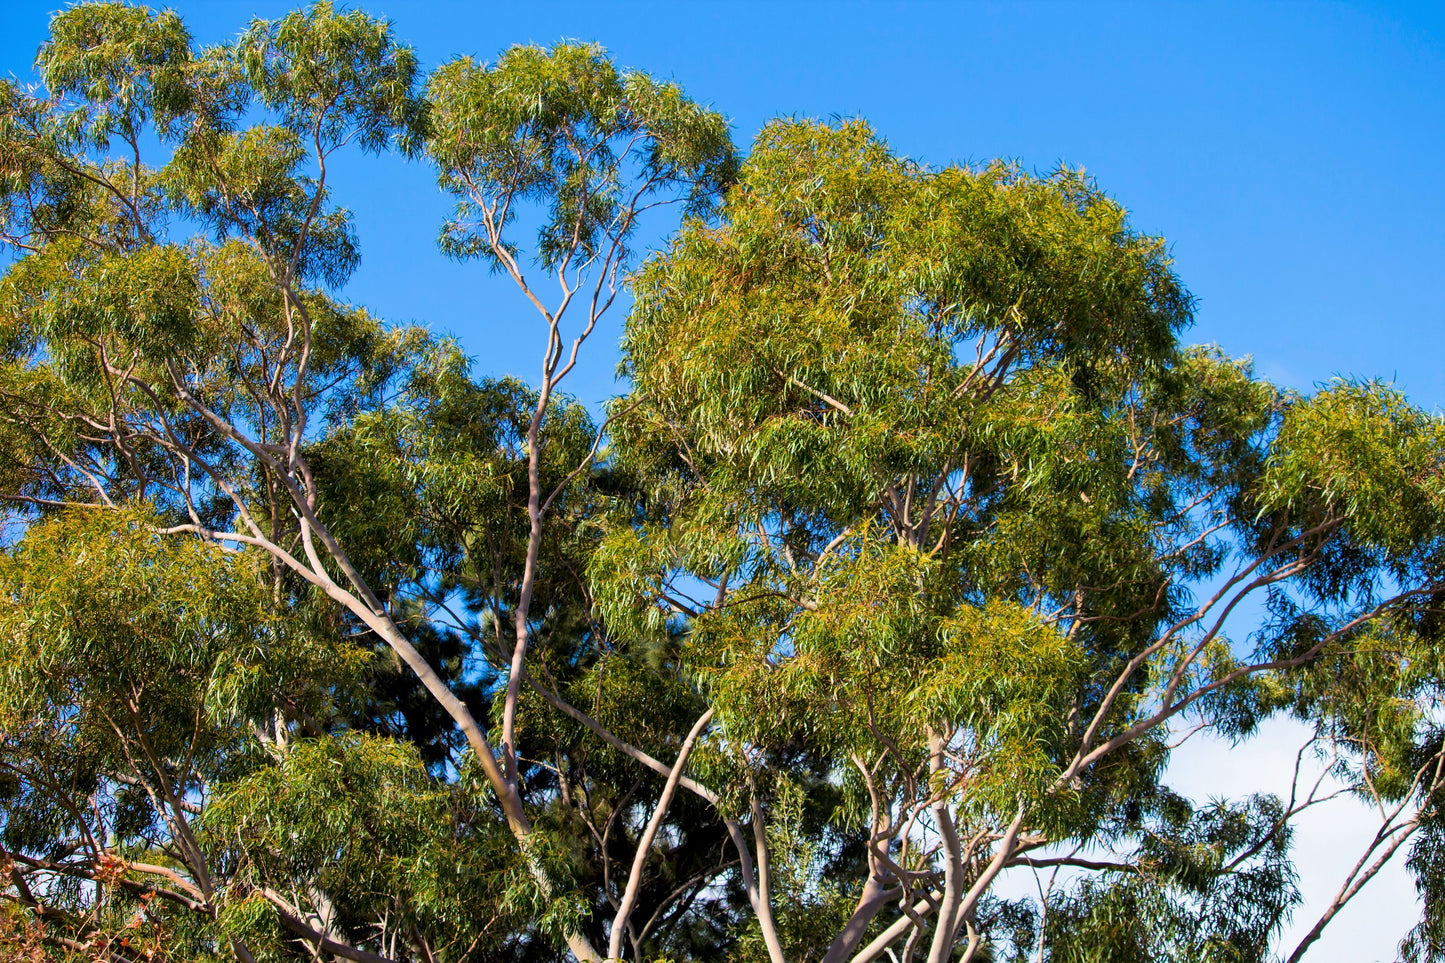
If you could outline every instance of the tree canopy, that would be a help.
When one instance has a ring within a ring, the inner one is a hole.
[[[1340,910],[1397,852],[1415,878],[1423,910],[1401,959],[1445,961],[1445,730],[1438,710],[1445,673],[1445,423],[1382,382],[1339,380],[1306,394],[1273,386],[1244,361],[1186,342],[1194,305],[1161,239],[1135,230],[1124,207],[1080,171],[1033,172],[1013,164],[926,166],[899,156],[864,120],[775,120],[741,153],[722,114],[586,43],[511,47],[494,62],[455,59],[426,74],[386,21],[321,2],[202,50],[175,13],[83,2],[55,15],[33,86],[0,83],[0,495],[7,509],[0,584],[0,951],[16,959],[180,961],[757,960],[762,962],[1306,960]],[[440,250],[505,276],[537,320],[537,381],[480,375],[454,340],[378,318],[342,295],[364,251],[328,173],[392,149],[431,169],[455,212],[440,224]],[[1279,941],[1300,900],[1290,827],[1323,793],[1298,781],[1290,798],[1189,799],[1169,787],[1165,767],[1178,740],[1199,730],[1241,739],[1277,715],[1302,720],[1334,779],[1379,814],[1379,832],[1299,945]],[[624,395],[595,410],[565,391],[604,314],[625,309]],[[658,244],[655,209],[674,218]]]

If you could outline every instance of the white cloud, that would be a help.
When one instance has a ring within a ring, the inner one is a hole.
[[[1198,801],[1212,797],[1236,798],[1267,791],[1288,800],[1297,751],[1309,739],[1309,731],[1297,721],[1278,719],[1264,724],[1254,737],[1236,746],[1201,734],[1175,751],[1165,780],[1178,791]],[[1293,850],[1304,900],[1278,942],[1281,957],[1287,956],[1327,906],[1381,824],[1378,814],[1353,797],[1340,797],[1305,811],[1296,818]],[[1395,960],[1398,942],[1418,919],[1420,908],[1415,888],[1404,866],[1408,843],[1330,924],[1304,959],[1308,963],[1388,963]],[[1311,785],[1324,767],[1307,755],[1301,769],[1301,786]]]
[[[1174,751],[1165,780],[1174,790],[1200,803],[1212,798],[1240,799],[1256,793],[1272,793],[1288,801],[1298,750],[1310,739],[1310,731],[1296,720],[1274,719],[1261,726],[1254,737],[1238,745],[1200,733]],[[1280,960],[1288,956],[1329,904],[1380,826],[1380,815],[1355,798],[1342,795],[1305,810],[1295,818],[1292,851],[1303,899],[1273,947]],[[1394,963],[1399,942],[1419,918],[1420,907],[1414,885],[1405,868],[1408,842],[1373,880],[1335,917],[1304,958],[1304,963]],[[1038,897],[1037,883],[1032,872],[1018,868],[1005,873],[994,888],[995,895],[1011,898]],[[1300,766],[1301,797],[1306,797],[1325,767],[1308,753]],[[1328,779],[1320,785],[1319,796],[1329,795],[1340,787]],[[1058,875],[1055,883],[1066,886],[1074,874],[1066,871]]]

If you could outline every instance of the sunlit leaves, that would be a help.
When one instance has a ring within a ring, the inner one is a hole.
[[[1433,562],[1439,551],[1439,523],[1445,508],[1445,424],[1439,415],[1427,413],[1410,404],[1397,390],[1383,384],[1340,382],[1292,406],[1283,421],[1260,496],[1262,513],[1286,508],[1314,522],[1340,516],[1354,542],[1368,552],[1379,552],[1399,566],[1414,560]]]
[[[305,11],[295,11],[275,21],[256,20],[236,44],[236,56],[259,100],[282,115],[287,127],[326,154],[350,140],[363,150],[381,151],[393,136],[413,136],[422,120],[423,107],[413,88],[417,79],[417,60],[411,48],[395,41],[389,23],[356,10],[337,10],[330,2],[317,2]]]
[[[120,519],[89,513],[33,525],[1,568],[7,603],[1,623],[6,634],[6,710],[13,720],[55,712],[61,720],[82,707],[99,713],[86,721],[96,725],[107,715],[122,721],[141,707],[155,716],[153,739],[184,738],[190,731],[157,724],[162,717],[207,714],[215,724],[266,713],[281,690],[302,703],[324,695],[327,676],[339,683],[358,668],[355,658],[300,635],[275,608],[253,558],[192,540],[152,534],[149,515],[139,512]]]
[[[12,254],[0,286],[0,492],[18,506],[0,573],[0,837],[25,868],[4,867],[0,947],[66,939],[98,952],[122,932],[180,957],[296,958],[313,931],[395,959],[542,958],[604,938],[634,854],[641,901],[629,957],[770,957],[757,889],[767,848],[784,957],[817,959],[859,906],[843,960],[896,917],[932,932],[907,906],[955,916],[933,956],[972,936],[998,958],[1260,960],[1293,896],[1285,810],[1270,798],[1194,808],[1159,784],[1178,724],[1239,737],[1283,709],[1309,721],[1354,793],[1404,814],[1427,913],[1406,952],[1438,952],[1441,548],[1445,430],[1386,385],[1337,382],[1311,395],[1279,390],[1215,349],[1180,346],[1193,304],[1158,239],[1080,170],[1032,173],[1015,164],[932,167],[898,156],[864,121],[773,121],[740,164],[722,114],[582,43],[513,47],[491,63],[459,58],[426,79],[386,21],[323,3],[249,28],[235,43],[198,51],[175,14],[84,2],[56,16],[37,87],[0,86],[0,237]],[[362,262],[348,213],[332,201],[333,164],[395,144],[431,162],[458,207],[441,248],[505,271],[545,321],[544,384],[478,378],[458,345],[416,327],[391,327],[335,294]],[[623,289],[649,210],[671,203],[691,218],[635,278],[623,369],[633,383],[604,426],[558,389],[573,355]],[[1051,862],[1095,875],[1027,902],[978,897],[1002,861],[1019,871]],[[648,852],[634,853],[682,737],[697,722],[699,742]],[[1253,591],[1268,597],[1262,623],[1236,630]],[[23,892],[23,877],[44,879],[55,914]]]
[[[137,509],[107,516],[93,510],[35,523],[0,563],[0,765],[8,784],[0,788],[0,844],[12,852],[39,854],[53,865],[51,885],[71,934],[129,940],[132,946],[163,945],[178,953],[199,953],[209,940],[206,915],[182,912],[175,899],[145,917],[136,901],[156,882],[151,870],[132,872],[129,863],[173,865],[196,880],[207,881],[205,858],[177,825],[186,810],[197,810],[213,788],[264,763],[251,726],[270,724],[279,705],[308,717],[325,717],[365,669],[365,655],[339,641],[308,633],[305,621],[275,604],[254,558],[196,540],[158,535],[153,514]],[[101,875],[117,891],[110,900],[88,902],[77,883]],[[162,868],[186,893],[177,899],[195,909],[210,883],[189,884],[173,870]]]
[[[184,78],[192,39],[178,16],[169,10],[156,14],[145,7],[113,3],[79,3],[63,11],[51,21],[51,40],[42,46],[37,62],[42,80],[51,95],[72,97],[86,105],[63,119],[64,128],[100,147],[108,146],[109,137],[116,134],[134,143],[148,119],[164,123],[190,105]]]
[[[1428,668],[1411,681],[1437,634],[1424,602],[1439,575],[1439,467],[1445,446],[1436,420],[1380,385],[1336,385],[1309,398],[1276,389],[1213,348],[1185,349],[1177,342],[1193,301],[1172,272],[1165,242],[1132,229],[1124,209],[1076,170],[1040,176],[1007,164],[932,169],[897,156],[862,121],[787,121],[765,127],[715,221],[692,221],[641,271],[624,347],[637,394],[614,430],[620,465],[654,480],[645,511],[606,538],[592,570],[607,616],[639,633],[660,631],[690,578],[707,587],[680,652],[718,712],[724,734],[698,760],[736,798],[773,792],[769,768],[811,768],[842,791],[834,819],[851,827],[887,811],[901,853],[912,844],[900,825],[926,789],[947,799],[971,831],[1000,833],[1015,811],[1043,838],[1124,841],[1139,830],[1123,816],[1155,790],[1167,753],[1166,725],[1185,718],[1240,736],[1286,705],[1315,720],[1381,793],[1403,799],[1427,752]],[[1176,951],[1259,959],[1290,892],[1281,849],[1266,872],[1215,864],[1198,878],[1220,888],[1214,935],[1202,936],[1168,895],[1127,885],[1083,895],[1078,926],[1125,927],[1142,959]],[[1250,646],[1228,638],[1222,616],[1239,598],[1267,588],[1275,614]],[[1371,607],[1403,587],[1415,587],[1388,605],[1415,608],[1429,638],[1401,627],[1376,647]],[[1049,952],[1069,954],[1059,930]]]
[[[441,187],[462,199],[455,219],[442,230],[442,248],[455,256],[496,258],[502,228],[521,213],[522,203],[537,202],[544,211],[535,250],[536,261],[551,270],[570,260],[574,269],[594,257],[609,260],[624,252],[644,206],[676,197],[694,212],[704,211],[732,175],[736,161],[723,117],[688,100],[675,85],[658,82],[641,73],[622,73],[596,45],[563,43],[549,50],[527,46],[513,47],[492,66],[465,57],[443,65],[428,79],[427,94],[433,108],[425,148],[439,166]]]

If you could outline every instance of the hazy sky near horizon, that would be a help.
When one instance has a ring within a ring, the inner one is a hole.
[[[1255,358],[1260,374],[1301,391],[1339,375],[1391,380],[1421,406],[1445,405],[1445,3],[1064,3],[742,2],[705,4],[592,2],[477,3],[358,0],[350,4],[389,18],[428,69],[460,53],[490,60],[511,44],[574,38],[600,42],[622,64],[672,79],[731,118],[740,147],[772,116],[863,116],[902,154],[935,165],[1005,157],[1036,169],[1082,165],[1130,211],[1135,228],[1169,239],[1179,274],[1198,299],[1197,324],[1185,337]],[[535,318],[515,293],[474,264],[458,265],[438,256],[433,241],[449,205],[423,164],[352,155],[335,168],[335,198],[355,212],[363,261],[344,295],[393,321],[417,321],[458,336],[482,374],[511,374],[535,382],[541,343]],[[1398,871],[1363,910],[1341,918],[1309,960],[1327,963],[1389,959],[1414,893]],[[26,79],[55,0],[0,2],[0,72]],[[279,0],[181,0],[174,4],[202,44],[230,39],[254,16],[276,16],[297,5]],[[1293,747],[1260,740],[1249,753],[1202,749],[1191,781],[1207,790],[1206,771],[1225,777],[1292,764]],[[620,316],[597,335],[570,391],[593,405],[624,389],[613,379]],[[1301,847],[1342,847],[1336,860],[1346,866],[1354,857],[1324,831],[1298,840]]]

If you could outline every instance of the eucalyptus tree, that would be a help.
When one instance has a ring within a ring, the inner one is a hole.
[[[1445,424],[1378,383],[1337,383],[1309,397],[1277,389],[1215,351],[1182,346],[1193,306],[1159,239],[1135,232],[1121,207],[1078,173],[1039,177],[1010,166],[924,168],[896,156],[864,123],[773,122],[740,168],[722,117],[586,44],[512,48],[492,64],[459,58],[426,76],[385,22],[322,3],[199,51],[175,14],[85,2],[55,17],[36,88],[0,87],[0,235],[13,255],[0,286],[0,490],[11,507],[9,549],[0,566],[0,872],[0,948],[117,961],[237,959],[770,959],[1264,960],[1296,898],[1288,827],[1318,792],[1194,805],[1162,781],[1172,739],[1192,726],[1239,737],[1276,712],[1309,721],[1338,775],[1380,812],[1381,830],[1290,959],[1306,957],[1345,903],[1406,845],[1426,909],[1401,951],[1416,960],[1443,959],[1439,601]],[[331,170],[392,147],[433,166],[456,210],[441,227],[441,250],[504,275],[538,318],[538,380],[478,379],[454,342],[376,319],[338,293],[362,260],[348,213],[331,200]],[[625,285],[635,297],[623,351],[632,386],[599,426],[563,389]],[[667,204],[687,218],[665,249],[634,272],[641,218]],[[1035,900],[1006,895],[999,882],[1022,871],[1050,879]]]
[[[1043,178],[1010,166],[925,168],[897,156],[863,123],[777,122],[764,129],[716,223],[690,222],[640,274],[623,349],[635,392],[613,429],[619,461],[653,482],[645,520],[615,527],[593,560],[608,625],[640,635],[681,617],[689,627],[680,658],[714,712],[711,735],[693,752],[692,768],[729,821],[755,917],[751,946],[769,960],[980,959],[985,954],[1056,959],[1263,959],[1295,898],[1287,826],[1306,798],[1193,807],[1160,782],[1171,738],[1191,725],[1238,737],[1278,710],[1308,718],[1386,822],[1342,897],[1436,812],[1442,760],[1437,712],[1445,424],[1377,383],[1338,383],[1307,397],[1272,388],[1241,363],[1178,342],[1193,309],[1160,240],[1134,231],[1119,205],[1068,169]],[[1032,903],[990,896],[1007,870],[1066,871],[1072,881]],[[1439,954],[1434,901],[1416,941]],[[1434,843],[1414,856],[1434,893]],[[815,810],[828,813],[829,834],[800,831]],[[1267,617],[1242,629],[1241,612],[1256,598]]]
[[[333,692],[358,684],[362,668],[359,650],[329,645],[288,612],[277,608],[256,566],[259,560],[195,540],[179,542],[155,535],[155,518],[129,510],[109,517],[92,514],[36,523],[15,552],[3,560],[3,680],[0,690],[0,730],[6,738],[0,773],[6,851],[0,859],[19,904],[34,913],[28,924],[9,917],[0,942],[18,960],[26,944],[47,942],[84,953],[173,958],[204,953],[214,916],[239,904],[220,856],[197,819],[212,788],[247,773],[284,730],[252,730],[235,720],[267,720],[277,705],[288,704],[301,714],[320,710]],[[82,899],[85,883],[95,887],[95,899]],[[249,952],[239,940],[232,947],[244,958]]]
[[[323,952],[373,960],[377,953],[455,954],[541,932],[561,939],[578,959],[599,958],[582,926],[587,902],[567,888],[556,840],[534,825],[517,738],[539,629],[569,604],[536,595],[567,579],[540,567],[560,557],[545,523],[589,476],[598,438],[570,445],[587,426],[557,393],[587,339],[617,296],[640,215],[672,201],[701,213],[735,165],[724,121],[668,84],[616,69],[596,47],[514,48],[492,66],[463,59],[438,68],[420,90],[416,59],[383,22],[322,3],[275,21],[257,21],[233,44],[197,51],[176,14],[97,2],[59,13],[38,59],[41,88],[3,87],[4,188],[0,232],[16,256],[4,277],[4,486],[21,525],[79,510],[129,526],[143,504],[156,538],[188,538],[267,559],[276,611],[294,607],[343,653],[358,633],[386,644],[459,734],[468,751],[448,759],[444,735],[432,758],[462,786],[486,786],[491,802],[431,796],[417,758],[335,728],[347,708],[334,692],[322,719],[300,703],[279,705],[273,744],[304,734],[324,740],[279,748],[276,763],[234,781],[206,810],[211,859],[227,864],[230,884],[215,897],[195,856],[184,885],[242,957],[284,946],[262,932],[279,924]],[[482,257],[508,274],[542,319],[540,388],[472,383],[456,349],[417,330],[388,327],[334,296],[360,260],[348,213],[331,201],[329,173],[349,148],[375,153],[394,145],[429,158],[460,205],[442,233],[444,250],[460,258]],[[494,858],[471,862],[501,889],[434,886],[428,898],[340,845],[339,827],[359,827],[390,867],[412,861],[451,805],[450,834]],[[494,719],[458,660],[438,666],[458,582],[446,565],[485,566],[491,581],[465,585],[475,607],[490,609]],[[480,451],[408,430],[448,400],[466,406]],[[522,528],[478,522],[491,497],[504,509],[520,490]],[[382,538],[368,522],[401,520],[417,543]],[[542,225],[532,246],[518,238],[519,215],[532,208]],[[369,793],[374,780],[396,787],[348,807],[327,792]],[[308,829],[306,801],[343,807]],[[83,944],[89,922],[44,938]],[[89,863],[121,857],[99,836]],[[412,496],[366,490],[366,484],[403,484]],[[334,766],[356,769],[349,783],[326,782]],[[508,923],[481,925],[487,903]],[[519,431],[508,433],[516,403],[525,407]],[[47,844],[67,849],[75,826]],[[251,909],[229,914],[222,903],[232,898]],[[506,543],[473,550],[489,534]]]

